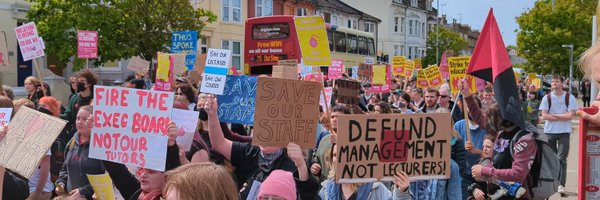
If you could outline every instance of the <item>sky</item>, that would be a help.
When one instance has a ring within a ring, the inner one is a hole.
[[[519,28],[516,18],[529,9],[534,7],[535,0],[438,0],[434,0],[433,7],[436,8],[439,1],[440,6],[440,15],[445,14],[449,23],[451,23],[453,18],[456,19],[460,23],[470,25],[472,29],[480,30],[482,28],[490,8],[493,8],[495,17],[503,37],[505,45],[516,45],[516,34],[515,29]]]

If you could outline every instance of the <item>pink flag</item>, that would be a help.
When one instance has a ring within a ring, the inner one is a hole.
[[[441,74],[444,79],[449,79],[449,69],[447,59],[446,52],[444,51],[439,65],[439,69]]]

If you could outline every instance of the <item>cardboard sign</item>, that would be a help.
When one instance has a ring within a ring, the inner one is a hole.
[[[401,75],[399,76],[404,76],[404,68],[403,66],[405,61],[405,57],[403,56],[394,56],[392,60],[393,75],[396,76]]]
[[[113,188],[113,183],[111,178],[109,174],[105,173],[106,174],[95,175],[87,174],[87,179],[88,177],[89,182],[93,189],[96,196],[97,196],[98,200],[115,200],[115,194]]]
[[[191,70],[193,71],[188,71],[188,73],[189,79],[191,83],[196,85],[199,84],[202,77],[201,72],[196,70]]]
[[[449,74],[450,88],[453,95],[459,93],[458,82],[466,78],[470,88],[470,92],[473,93],[477,92],[476,83],[475,77],[469,76],[471,75],[466,75],[466,69],[469,64],[471,56],[464,56],[460,57],[448,57]]]
[[[420,58],[416,58],[415,60],[414,58],[415,68],[416,69],[422,69],[422,62]]]
[[[337,183],[344,183],[382,181],[392,181],[396,170],[404,170],[411,180],[438,179],[448,178],[450,174],[451,134],[447,133],[451,128],[451,115],[447,113],[432,113],[428,114],[396,115],[377,114],[365,115],[338,115],[338,132],[343,134],[338,134],[337,143],[337,158],[335,177]]]
[[[217,49],[212,49],[212,48],[208,50],[208,56],[206,62],[201,86],[200,91],[206,93],[221,95],[223,93],[224,87],[226,81],[226,77],[228,70],[229,62],[231,59],[231,50]]]
[[[7,124],[9,124],[12,114],[13,108],[0,108],[0,127],[2,127]]]
[[[161,171],[165,170],[167,143],[168,125],[171,120],[174,97],[174,93],[158,91],[130,89],[130,88],[102,86],[98,85],[94,87],[94,96],[93,100],[94,112],[94,121],[90,143],[89,157],[134,166]]]
[[[425,69],[425,74],[426,74],[429,85],[429,87],[438,87],[444,83],[443,79],[440,73],[439,69],[437,65],[432,65]]]
[[[196,61],[198,35],[197,31],[179,31],[172,33],[171,44],[171,53],[184,54],[185,59],[184,63],[188,70],[192,70]]]
[[[127,70],[128,69],[135,72],[139,74],[143,74],[149,68],[150,62],[143,59],[138,56],[135,56],[131,58],[127,66]]]
[[[29,179],[38,167],[42,157],[46,155],[52,144],[63,129],[67,122],[59,118],[44,114],[22,105],[9,124],[7,135],[0,143],[0,165],[13,171]]]
[[[364,64],[360,63],[358,69],[358,79],[361,81],[367,82],[371,82],[373,77],[373,65]]]
[[[343,60],[336,59],[332,59],[332,63],[329,67],[328,72],[328,79],[331,80],[342,78],[343,70],[344,69]]]
[[[298,64],[296,60],[282,60],[277,62],[279,63],[273,67],[272,73],[272,77],[280,78],[297,80],[298,76],[297,75],[301,72],[296,72],[301,69],[300,68],[301,65]]]
[[[205,64],[206,64],[207,54],[197,54],[196,59],[195,65],[194,66],[194,70],[198,71],[199,72],[204,72]]]
[[[4,31],[0,31],[0,66],[6,66],[10,64],[8,56],[8,51],[7,44],[6,35]]]
[[[44,47],[42,42],[38,35],[38,33],[34,21],[29,23],[25,24],[15,28],[14,29],[18,42],[22,56],[24,61],[28,61],[32,59],[41,57],[45,55],[44,51]]]
[[[331,57],[330,53],[328,39],[324,19],[320,16],[310,16],[298,17],[298,16],[294,18],[295,25],[303,61],[303,65],[314,66],[329,66],[331,63]]]
[[[78,52],[78,58],[98,58],[98,32],[96,31],[90,31],[80,30],[77,32]]]
[[[425,73],[425,69],[418,69],[417,72],[417,81],[416,85],[418,89],[419,88],[425,89],[429,87],[429,85],[426,74]]]
[[[319,98],[322,87],[321,83],[307,81],[283,79],[266,77],[259,77],[257,86],[255,114],[253,144],[267,146],[286,147],[291,141],[303,148],[314,148],[318,118],[318,112]]]
[[[333,91],[334,95],[339,103],[355,105],[358,105],[360,101],[359,98],[360,98],[360,94],[361,86],[360,82],[350,80],[338,79],[336,79],[334,85],[335,87]]]
[[[229,75],[227,78],[223,94],[218,96],[219,107],[218,110],[219,121],[222,122],[244,124],[253,124],[254,120],[257,78],[253,76],[233,76]]]
[[[183,71],[187,71],[186,64],[186,54],[171,54],[170,57],[170,59],[173,64],[173,71],[174,75],[180,76],[181,75],[185,72]]]
[[[373,65],[372,67],[373,71],[373,75],[372,84],[375,85],[381,85],[386,83],[386,65]]]
[[[412,78],[414,73],[415,65],[414,61],[408,60],[407,59],[404,63],[404,77]]]
[[[321,107],[322,107],[325,112],[328,111],[328,107],[330,107],[330,105],[333,89],[332,87],[326,87],[322,89],[324,90],[323,91],[320,96],[320,100],[319,103]]]
[[[182,148],[186,151],[190,150],[195,132],[199,119],[198,117],[199,113],[198,111],[185,110],[181,109],[173,109],[171,117],[173,121],[174,121],[178,128],[178,135],[176,139],[178,146]]]

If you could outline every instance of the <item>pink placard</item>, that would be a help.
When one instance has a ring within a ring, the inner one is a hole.
[[[38,34],[35,24],[31,22],[15,28],[14,28],[22,56],[24,61],[28,61],[45,55],[44,51],[44,47],[41,39]]]
[[[77,32],[78,48],[78,58],[97,58],[98,56],[97,50],[98,38],[98,32],[96,31],[92,31],[80,30]]]
[[[331,80],[342,78],[343,70],[344,66],[343,65],[343,60],[333,59],[332,58],[332,63],[328,70],[328,79]]]

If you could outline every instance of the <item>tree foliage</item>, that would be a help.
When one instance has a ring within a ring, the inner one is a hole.
[[[468,47],[467,41],[457,33],[444,28],[439,27],[439,50],[438,59],[441,59],[441,55],[442,55],[444,51],[448,51],[450,50],[456,52],[463,50]],[[426,55],[422,61],[424,67],[429,65],[436,64],[440,61],[436,59],[436,41],[437,31],[432,31],[428,33],[426,44],[427,48]]]
[[[216,17],[212,12],[202,9],[194,9],[188,0],[141,0],[133,1],[111,0],[72,0],[68,1],[56,0],[32,0],[33,4],[28,14],[29,19],[35,22],[41,35],[44,39],[47,53],[56,56],[61,63],[68,63],[73,57],[74,70],[80,69],[83,65],[83,59],[77,59],[77,30],[97,30],[99,36],[98,52],[99,58],[92,62],[97,66],[106,62],[129,58],[133,56],[139,56],[147,60],[153,59],[158,51],[167,51],[171,40],[171,32],[182,30],[195,30],[199,32],[204,28],[206,24],[215,21]]]
[[[561,46],[565,44],[574,44],[574,69],[576,64],[577,57],[591,45],[592,16],[595,12],[597,0],[565,0],[557,1],[554,9],[550,0],[536,2],[534,7],[516,18],[520,28],[517,35],[517,50],[519,55],[527,59],[527,63],[525,66],[525,71],[546,74],[553,73],[568,76],[569,72],[569,58],[570,50]],[[576,69],[573,76],[580,77],[581,73]]]

